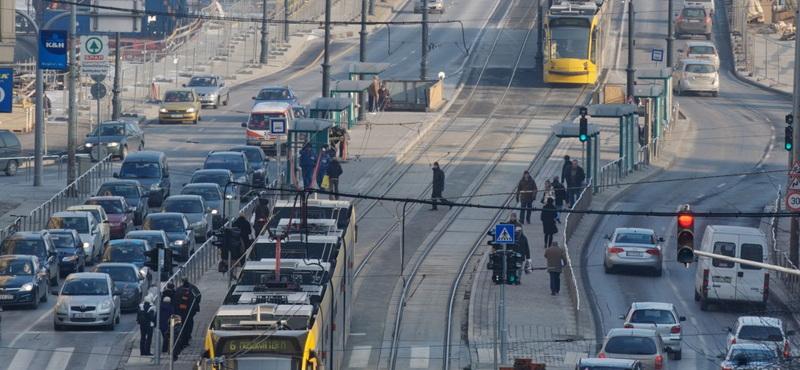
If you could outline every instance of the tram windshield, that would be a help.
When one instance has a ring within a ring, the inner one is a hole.
[[[576,59],[588,59],[589,49],[590,27],[550,27],[550,43],[551,59],[563,59],[567,58]]]

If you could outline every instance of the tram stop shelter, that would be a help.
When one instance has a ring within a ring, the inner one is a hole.
[[[650,84],[648,85],[636,85],[634,88],[634,98],[643,99],[649,99],[653,104],[645,105],[653,108],[653,112],[645,111],[645,121],[653,125],[646,125],[646,130],[649,131],[645,137],[644,145],[659,137],[663,125],[661,125],[661,109],[663,99],[664,101],[663,87],[659,84]],[[661,139],[655,142],[660,143]]]
[[[358,106],[357,112],[354,112],[358,121],[361,121],[365,119],[365,98],[367,95],[367,90],[372,83],[372,81],[364,80],[339,80],[333,81],[333,85],[331,89],[331,97],[338,98],[345,98],[360,102]]]
[[[662,85],[663,98],[661,100],[661,105],[658,109],[659,113],[656,120],[661,120],[662,122],[657,123],[658,127],[663,127],[663,123],[671,121],[671,108],[673,103],[672,98],[672,77],[673,69],[670,67],[661,67],[659,68],[637,68],[634,74],[636,80],[646,80],[653,81]],[[658,138],[659,133],[657,130],[656,134]]]
[[[285,184],[298,184],[301,178],[293,169],[299,166],[300,156],[300,152],[306,143],[310,144],[314,152],[319,152],[323,145],[328,144],[329,140],[329,129],[334,125],[334,121],[327,119],[303,118],[293,120],[288,124],[289,129],[287,134],[288,160],[284,168],[289,176],[285,176]]]
[[[389,63],[355,62],[357,63],[351,63],[348,68],[348,79],[354,81],[360,81],[371,82],[374,76],[376,76],[384,72],[389,67]],[[358,119],[362,120],[364,116],[364,110],[366,106],[367,99],[366,88],[364,94],[360,94],[358,100],[359,104],[358,115]],[[368,83],[366,87],[370,87]]]
[[[350,130],[355,123],[354,114],[354,100],[347,98],[321,97],[313,100],[309,105],[309,112],[310,118],[314,118],[329,119],[333,121],[335,125],[343,126]]]
[[[587,114],[593,118],[618,118],[620,130],[619,151],[620,160],[619,164],[620,178],[632,171],[638,152],[635,147],[638,135],[638,123],[635,121],[638,113],[638,106],[631,104],[600,104],[587,106]]]
[[[597,180],[599,157],[599,137],[600,131],[598,125],[589,123],[587,126],[587,141],[585,142],[586,172],[586,176],[591,179],[591,185],[595,194],[597,191]],[[553,133],[556,137],[563,138],[580,138],[580,132],[579,124],[571,122],[561,122],[554,124],[551,128]]]

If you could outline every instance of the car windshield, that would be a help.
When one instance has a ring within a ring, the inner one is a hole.
[[[237,156],[229,155],[218,155],[216,156],[211,156],[207,158],[204,167],[206,169],[226,169],[232,172],[244,172],[245,168],[245,164],[241,157]]]
[[[773,363],[777,362],[777,355],[775,351],[769,348],[757,349],[753,348],[743,349],[739,349],[733,348],[729,356],[729,360],[737,363],[758,362],[769,362]]]
[[[694,46],[689,49],[689,54],[693,55],[698,54],[715,54],[714,48],[711,46]]]
[[[676,323],[674,318],[671,312],[666,310],[644,309],[640,309],[642,310],[637,310],[632,314],[630,322],[633,323],[666,324],[672,324]]]
[[[0,261],[0,275],[8,276],[11,275],[32,275],[33,273],[32,265],[29,261],[19,260],[13,260],[5,259]]]
[[[222,187],[226,186],[230,179],[229,175],[225,174],[195,174],[190,182],[195,183],[214,183]]]
[[[130,235],[125,237],[127,238],[125,239],[130,239],[143,240],[147,241],[150,246],[154,247],[159,243],[166,244],[164,245],[168,244],[161,236],[157,235]]]
[[[779,327],[770,326],[766,326],[746,325],[748,326],[742,326],[737,337],[742,340],[763,341],[783,341],[783,336]]]
[[[117,200],[93,200],[91,199],[86,201],[86,204],[93,205],[99,205],[104,209],[107,214],[118,214],[125,213],[121,201]]]
[[[194,87],[207,87],[216,86],[216,78],[210,77],[193,77],[189,83],[188,82],[187,86]]]
[[[648,337],[626,336],[611,337],[606,344],[605,352],[618,354],[639,355],[653,355],[658,352],[656,344],[653,339]]]
[[[89,135],[89,137],[96,137],[98,134],[98,128],[100,131],[100,136],[121,136],[125,133],[123,124],[101,124],[100,126],[95,128]]]
[[[74,249],[76,246],[75,240],[71,234],[51,233],[50,238],[51,242],[54,244],[56,248],[67,248]]]
[[[284,89],[262,89],[257,96],[257,100],[290,100],[290,95],[288,90]]]
[[[173,201],[168,201],[163,205],[162,210],[165,212],[192,213],[204,213],[205,210],[203,209],[202,204],[198,201],[185,200]]]
[[[86,234],[90,232],[89,231],[88,220],[84,217],[59,217],[55,216],[51,217],[46,228],[49,229],[73,229],[77,231],[82,234]]]
[[[111,245],[104,250],[103,261],[108,262],[125,262],[129,263],[140,262],[145,262],[144,246],[140,244],[129,244],[121,244]]]
[[[716,72],[716,68],[712,65],[708,64],[687,64],[685,70],[686,72],[693,73],[712,73]]]
[[[157,163],[133,162],[124,162],[120,170],[119,178],[123,179],[126,178],[160,178],[160,172]]]
[[[112,280],[116,282],[134,282],[138,281],[135,270],[129,267],[117,266],[103,266],[101,265],[95,269],[95,272],[100,272],[109,274]]]
[[[188,195],[198,195],[202,197],[207,201],[216,201],[222,199],[219,193],[216,189],[212,188],[192,188],[188,189],[184,189],[181,194]]]
[[[615,242],[618,243],[644,244],[656,244],[653,236],[648,234],[634,233],[620,233],[616,235]]]
[[[94,295],[98,296],[109,295],[109,288],[106,280],[102,279],[75,279],[66,281],[61,292],[62,295]]]
[[[137,190],[134,186],[128,185],[110,186],[112,185],[103,185],[98,192],[98,196],[121,196],[127,198],[137,198],[139,195]],[[105,211],[109,214],[108,210]]]
[[[144,227],[148,230],[163,230],[166,232],[185,232],[182,222],[178,219],[161,218],[159,219],[148,219]]]
[[[281,113],[252,113],[249,118],[248,123],[248,127],[252,129],[258,129],[269,130],[269,120],[272,118],[285,118],[285,115]]]
[[[165,94],[164,102],[194,102],[193,94],[187,91],[170,91]]]

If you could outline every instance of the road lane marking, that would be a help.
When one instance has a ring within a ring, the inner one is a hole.
[[[87,370],[94,370],[104,368],[105,361],[108,359],[108,355],[111,351],[111,347],[94,347],[90,349],[92,354],[91,354],[86,363],[85,368]]]
[[[72,355],[75,348],[73,347],[61,347],[56,349],[51,358],[45,370],[67,370],[67,365]]]
[[[29,368],[30,364],[35,356],[36,352],[35,350],[23,349],[19,349],[15,355],[8,368],[10,370],[26,370]]]
[[[372,349],[372,345],[367,345],[365,346],[355,346],[351,353],[350,359],[348,367],[351,368],[364,368],[368,366],[369,359]]]
[[[364,336],[367,334],[365,333],[351,333],[348,335],[353,336]]]
[[[429,363],[430,347],[426,346],[414,346],[411,348],[411,352],[409,368],[423,368],[427,369],[429,367]]]
[[[44,313],[29,326],[24,330],[19,333],[9,344],[8,347],[13,347],[20,338],[24,335],[31,331],[32,328],[38,324],[47,317],[52,317],[53,313],[52,309],[46,309]]]
[[[716,187],[716,188],[720,188],[726,185],[726,183],[722,183],[717,186]]]
[[[702,195],[699,195],[695,198],[699,199],[705,196],[705,194],[700,194]]]

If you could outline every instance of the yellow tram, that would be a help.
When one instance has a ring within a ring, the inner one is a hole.
[[[602,72],[604,60],[604,43],[608,37],[610,17],[604,14],[603,6],[604,0],[558,0],[552,5],[547,14],[545,25],[546,48],[543,77],[545,83],[566,84],[594,84]]]

